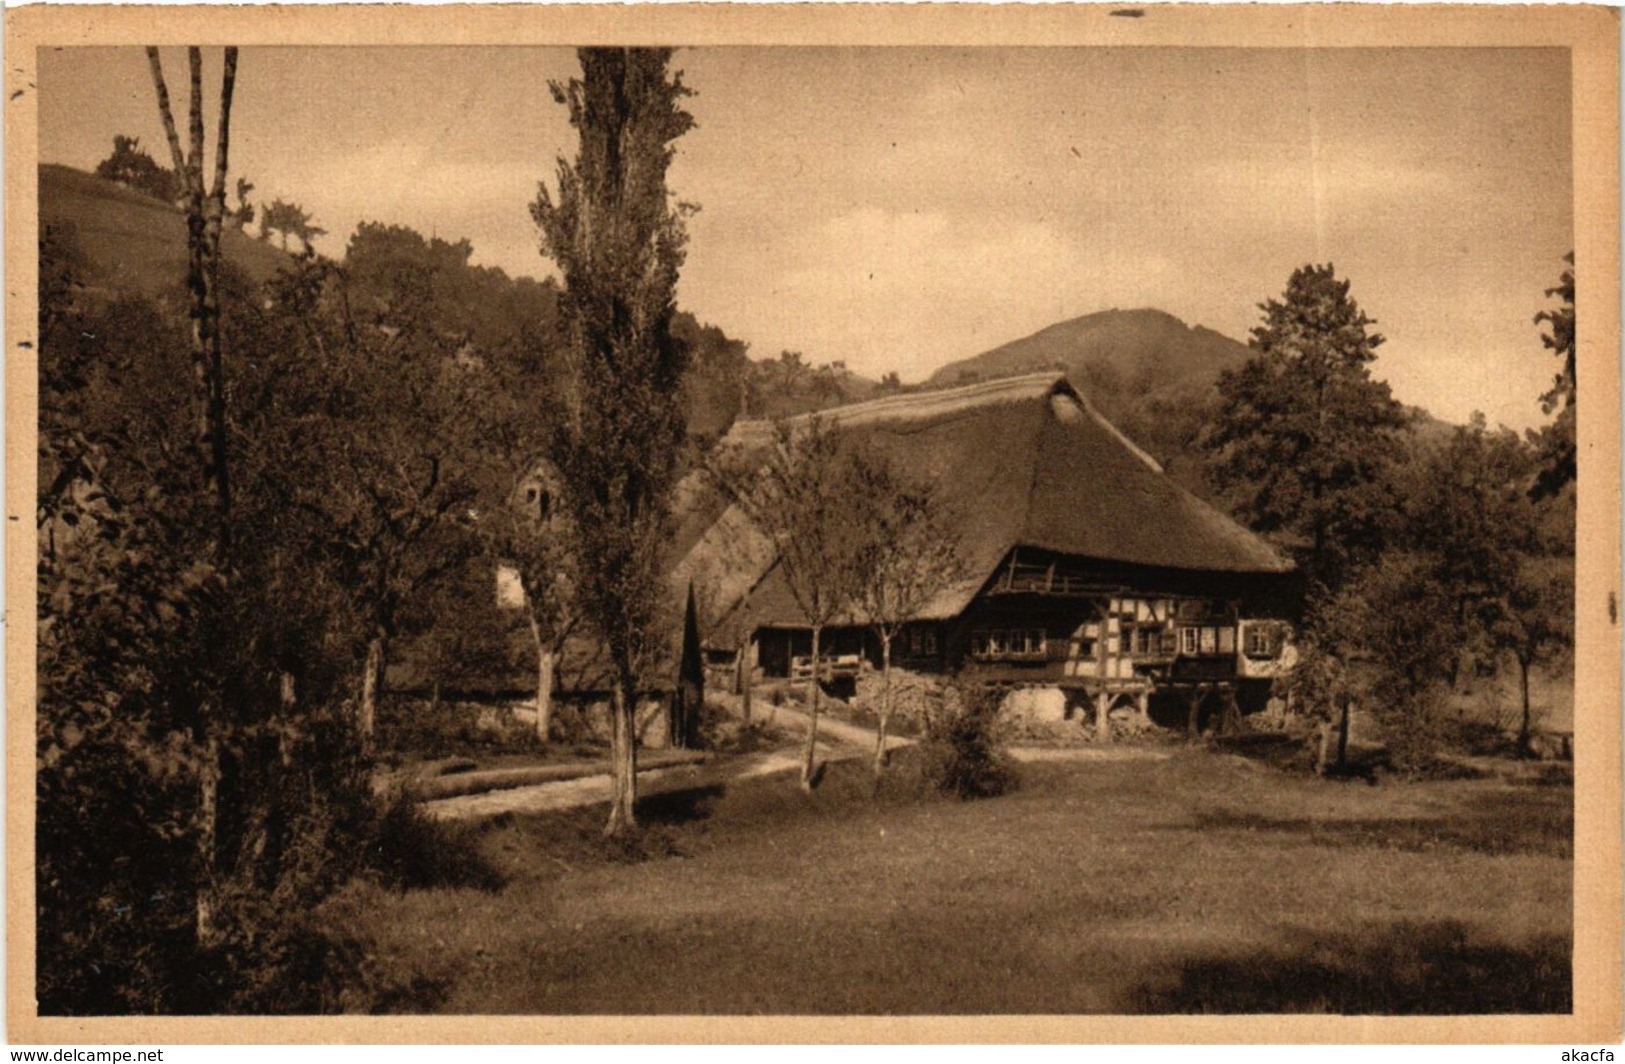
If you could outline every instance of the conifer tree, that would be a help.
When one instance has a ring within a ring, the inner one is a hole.
[[[1262,303],[1263,323],[1251,332],[1252,358],[1237,369],[1224,371],[1219,378],[1220,405],[1215,426],[1207,437],[1213,481],[1244,522],[1293,550],[1311,581],[1334,590],[1353,566],[1375,554],[1394,512],[1383,479],[1399,455],[1405,416],[1386,383],[1372,378],[1369,367],[1383,339],[1349,293],[1349,284],[1328,264],[1304,266],[1293,272],[1283,297]]]

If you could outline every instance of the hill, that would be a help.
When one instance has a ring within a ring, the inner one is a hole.
[[[1217,401],[1215,384],[1221,371],[1241,365],[1250,356],[1247,346],[1202,326],[1192,327],[1165,311],[1147,308],[1130,310],[1111,309],[1058,323],[1028,336],[938,369],[926,387],[943,387],[1046,369],[1061,369],[1106,417],[1153,456],[1185,487],[1210,501],[1214,497],[1204,477],[1196,439],[1211,418]]]
[[[186,233],[183,215],[173,206],[119,184],[64,166],[44,165],[39,168],[39,214],[42,236],[48,227],[69,231],[88,268],[88,283],[119,293],[153,297],[182,288],[187,265]],[[221,243],[224,257],[253,283],[265,282],[290,260],[288,254],[227,225]]]
[[[936,371],[927,383],[934,388],[1052,368],[1064,370],[1077,381],[1115,377],[1132,390],[1142,394],[1175,389],[1191,381],[1208,387],[1221,370],[1239,365],[1247,358],[1246,346],[1203,326],[1190,327],[1173,315],[1154,309],[1119,310],[1112,309],[1061,322],[973,357],[948,364]]]
[[[188,263],[184,216],[174,206],[122,185],[69,167],[46,165],[39,167],[39,213],[42,238],[54,231],[61,249],[75,258],[77,275],[91,294],[157,299],[180,296]],[[352,275],[358,313],[366,314],[370,287],[386,283],[391,269],[408,268],[431,271],[437,279],[432,314],[443,329],[481,344],[493,344],[533,327],[535,336],[549,336],[557,320],[556,289],[551,282],[509,277],[500,269],[470,265],[470,244],[429,238],[403,227],[364,224],[350,242],[362,241],[368,262]],[[689,429],[692,435],[714,438],[727,430],[742,403],[739,378],[748,371],[745,346],[716,327],[698,322],[690,313],[678,311],[673,331],[692,346],[693,365],[687,384]],[[223,231],[221,246],[225,260],[252,285],[264,284],[293,261],[288,253],[228,225]]]

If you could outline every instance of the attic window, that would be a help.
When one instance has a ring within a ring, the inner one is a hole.
[[[1066,424],[1078,422],[1083,419],[1083,408],[1077,400],[1063,392],[1057,391],[1051,395],[1050,402],[1052,413],[1057,421]]]

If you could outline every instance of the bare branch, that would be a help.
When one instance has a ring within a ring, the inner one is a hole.
[[[158,48],[152,45],[146,48],[161,116],[171,153],[172,163],[177,180],[183,180],[186,168],[170,102],[170,98],[162,71],[161,60]]]

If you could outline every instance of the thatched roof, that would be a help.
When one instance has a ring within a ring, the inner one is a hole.
[[[821,412],[815,416],[839,432],[857,434],[904,469],[937,483],[944,507],[958,530],[963,569],[975,577],[938,595],[922,616],[941,619],[960,613],[1012,548],[1021,547],[1132,565],[1190,572],[1279,574],[1292,571],[1292,563],[1263,540],[1175,483],[1160,466],[1099,414],[1061,374],[1045,372],[942,391],[894,396]],[[755,579],[755,586],[729,614],[725,629],[768,624],[799,624],[801,614],[768,557],[758,560],[752,550],[751,573],[734,575],[733,583]],[[771,440],[771,422],[738,422],[723,443],[750,448]],[[737,537],[718,534],[719,546]]]

